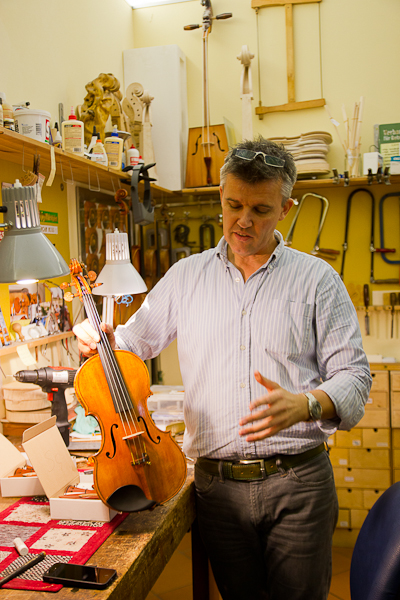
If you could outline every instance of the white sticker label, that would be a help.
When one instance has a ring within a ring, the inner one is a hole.
[[[61,370],[59,371],[53,371],[53,382],[56,383],[68,383],[68,371],[66,370]]]
[[[347,465],[348,463],[347,459],[339,459],[339,464],[342,465]]]
[[[361,441],[359,440],[353,440],[352,445],[355,446],[361,446]]]
[[[343,479],[347,482],[354,482],[354,477],[348,476]]]

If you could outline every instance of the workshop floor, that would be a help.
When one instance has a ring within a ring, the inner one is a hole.
[[[187,533],[173,555],[163,572],[152,589],[146,600],[192,600],[191,571],[191,542],[190,533]],[[352,548],[345,548],[333,547],[333,573],[330,593],[327,600],[350,600],[350,596],[349,577]],[[213,591],[210,595],[210,600],[220,600],[220,596],[217,591]]]

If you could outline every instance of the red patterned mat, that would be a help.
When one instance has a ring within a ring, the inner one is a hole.
[[[36,565],[4,585],[4,589],[19,589],[57,592],[62,586],[58,584],[50,584],[42,581],[42,575],[54,562],[71,562],[77,564],[84,564],[122,521],[127,517],[127,513],[117,514],[109,523],[94,521],[55,520],[50,518],[50,508],[47,498],[40,496],[21,499],[0,513],[0,579],[27,562],[42,551],[46,551],[46,558]],[[12,542],[16,537],[20,537],[29,549],[29,554],[20,557]]]

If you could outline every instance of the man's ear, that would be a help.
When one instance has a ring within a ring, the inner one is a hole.
[[[283,220],[285,218],[292,207],[294,203],[294,200],[291,198],[289,198],[286,202],[284,206],[282,208],[281,214],[279,220]]]

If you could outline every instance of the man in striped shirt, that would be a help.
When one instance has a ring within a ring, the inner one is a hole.
[[[363,348],[356,312],[340,277],[325,261],[285,246],[276,226],[292,208],[291,192],[297,177],[293,157],[280,146],[261,138],[240,143],[228,153],[221,171],[221,198],[224,234],[217,247],[177,262],[151,291],[140,309],[114,333],[104,324],[112,346],[133,351],[143,359],[155,357],[176,338],[185,396],[185,421],[184,452],[196,459],[195,480],[198,522],[219,590],[224,600],[326,600],[330,587],[332,534],[337,520],[337,500],[331,464],[324,443],[338,429],[350,429],[362,418],[371,383],[370,369]],[[83,354],[94,354],[99,337],[86,321],[74,328]]]

